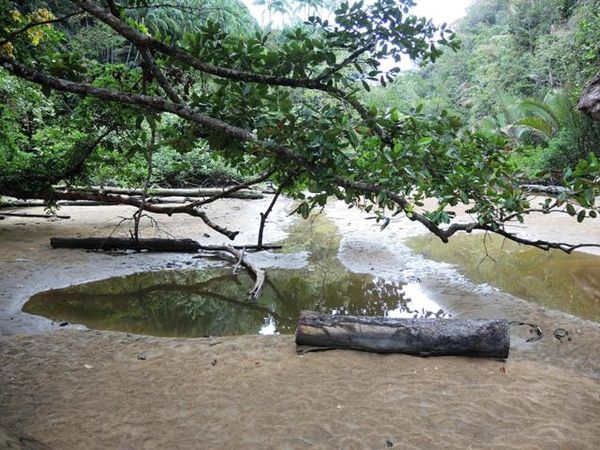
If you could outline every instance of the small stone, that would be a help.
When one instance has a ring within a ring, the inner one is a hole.
[[[217,359],[215,359],[211,361],[211,365],[214,366],[218,365],[217,364]]]
[[[146,360],[146,355],[144,353],[140,353],[139,355],[138,353],[137,359],[140,360]]]
[[[85,363],[84,368],[88,369],[92,369],[93,367],[92,365],[86,364]]]
[[[202,235],[206,238],[210,238],[211,237],[210,234],[206,233],[205,233]]]
[[[62,327],[66,326],[70,323],[66,321],[62,322],[58,325],[61,327]]]
[[[390,448],[394,446],[394,443],[392,441],[388,440],[386,440],[386,445],[389,449]]]

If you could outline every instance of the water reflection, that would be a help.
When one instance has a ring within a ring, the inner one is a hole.
[[[145,273],[99,281],[41,293],[34,296],[24,305],[24,311],[62,321],[84,324],[90,328],[124,331],[161,336],[192,336],[254,334],[288,334],[294,332],[299,311],[309,309],[327,313],[403,317],[413,317],[439,315],[439,306],[424,297],[415,302],[408,298],[403,285],[366,275],[348,273],[341,279],[326,280],[324,284],[314,284],[313,274],[303,270],[277,270],[269,272],[269,281],[260,300],[255,303],[245,302],[246,293],[253,283],[247,274],[232,275],[228,269],[212,269],[205,271],[176,271]]]
[[[453,237],[448,244],[441,243],[438,239],[427,236],[413,238],[407,242],[410,247],[429,258],[457,265],[461,271],[476,283],[487,283],[523,299],[584,318],[600,322],[600,256],[577,252],[569,255],[559,251],[548,252],[507,241],[497,236],[489,236],[484,240],[484,235],[480,234],[470,235],[464,234]]]
[[[427,296],[418,284],[405,284],[368,275],[351,273],[338,260],[337,255],[340,239],[333,224],[321,217],[294,226],[289,237],[284,243],[284,252],[309,252],[308,265],[302,269],[268,269],[268,282],[259,301],[255,303],[245,302],[246,294],[253,282],[244,272],[234,276],[229,269],[191,270],[142,273],[84,284],[37,294],[24,305],[24,311],[62,321],[83,324],[91,328],[124,331],[161,336],[180,336],[190,337],[216,335],[294,333],[299,312],[306,309],[329,313],[396,317],[445,316],[445,312]]]

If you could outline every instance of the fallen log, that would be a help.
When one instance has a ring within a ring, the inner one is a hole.
[[[147,192],[147,196],[160,197],[187,197],[191,198],[206,197],[212,197],[227,192],[229,188],[202,188],[182,189],[160,188],[149,188]],[[138,188],[123,188],[95,186],[88,187],[76,186],[64,187],[66,186],[58,186],[54,188],[58,191],[71,191],[94,192],[109,194],[116,194],[134,196],[142,196],[145,190]],[[241,189],[227,194],[227,198],[252,199],[261,199],[265,197],[261,192],[249,189]]]
[[[135,250],[139,251],[144,250],[154,252],[172,252],[195,253],[200,249],[200,244],[192,239],[140,239],[136,241],[130,238],[116,238],[112,237],[106,238],[66,238],[54,237],[50,239],[50,244],[52,248],[68,248],[96,250]]]
[[[569,196],[574,195],[574,191],[570,189],[560,186],[548,185],[525,184],[520,186],[529,192],[533,192],[552,195],[559,195],[564,193]]]
[[[0,203],[0,209],[5,208],[19,208],[42,207],[47,203],[42,200],[31,200],[9,199],[4,198]],[[110,205],[110,203],[95,201],[79,200],[81,201],[67,201],[61,200],[56,202],[58,206],[103,206]]]
[[[403,319],[330,315],[309,311],[301,311],[296,336],[296,345],[333,349],[351,349],[382,353],[402,353],[421,356],[439,356],[452,355],[475,356],[505,359],[509,355],[510,337],[509,323],[505,320],[410,319]]]
[[[72,217],[70,216],[65,215],[45,214],[36,214],[20,213],[4,212],[0,212],[2,216],[18,217],[23,218],[50,218],[65,219],[69,219]]]
[[[244,254],[244,248],[240,251],[232,246],[228,245],[219,246],[211,245],[204,245],[199,247],[202,250],[214,252],[224,252],[235,258],[236,262],[234,269],[234,274],[239,265],[243,265],[246,269],[254,275],[255,283],[252,289],[248,291],[248,299],[255,302],[260,296],[263,290],[265,281],[266,279],[264,271],[260,268],[247,261]]]

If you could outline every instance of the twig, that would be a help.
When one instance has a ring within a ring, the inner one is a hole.
[[[247,261],[243,256],[243,253],[232,246],[228,245],[217,246],[215,245],[200,245],[199,250],[214,252],[223,252],[231,255],[252,273],[255,279],[255,283],[252,289],[248,293],[248,299],[255,302],[260,296],[262,292],[266,278],[264,271],[260,268]]]
[[[283,190],[289,183],[292,179],[295,174],[290,174],[282,183],[278,188],[269,206],[265,212],[260,214],[260,223],[257,244],[257,249],[261,250],[262,248],[264,228],[266,223],[267,218],[271,212]]]
[[[245,252],[245,248],[243,248],[240,253],[240,257],[238,261],[235,265],[233,269],[233,273],[235,274],[239,268],[239,267],[242,263],[244,259]]]

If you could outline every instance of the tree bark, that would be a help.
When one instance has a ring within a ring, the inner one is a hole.
[[[594,79],[585,86],[577,106],[579,110],[589,115],[593,119],[600,122],[600,73]]]
[[[172,252],[195,253],[200,249],[200,244],[192,239],[141,239],[138,241],[128,238],[65,238],[55,237],[50,239],[50,244],[52,248],[68,248],[98,250],[145,250],[153,252]]]
[[[400,319],[321,314],[310,311],[301,311],[296,334],[296,345],[301,346],[323,347],[333,349],[351,349],[382,353],[402,353],[421,356],[439,356],[452,355],[475,356],[506,359],[509,353],[510,339],[509,323],[505,320],[409,319]]]

